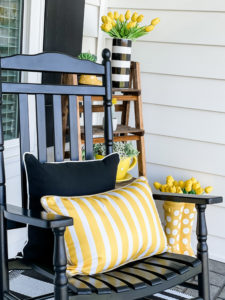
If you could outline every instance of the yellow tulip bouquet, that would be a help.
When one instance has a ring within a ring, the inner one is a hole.
[[[185,181],[179,180],[181,181],[177,181],[171,176],[167,176],[165,184],[160,184],[159,182],[155,182],[154,185],[154,187],[162,192],[176,193],[185,194],[195,194],[200,195],[204,193],[209,193],[214,189],[210,186],[206,187],[205,189],[201,187],[200,183],[193,177],[190,179]]]
[[[133,12],[132,16],[130,10],[127,10],[125,14],[126,15],[120,14],[117,11],[108,13],[107,16],[102,16],[102,24],[101,29],[112,37],[115,38],[124,39],[135,40],[140,37],[145,35],[154,29],[156,25],[160,22],[159,18],[152,19],[151,24],[145,26],[141,26],[140,23],[143,21],[144,17],[141,13],[139,16],[137,12]]]
[[[173,202],[169,201],[165,201],[163,205],[165,217],[165,233],[167,237],[168,245],[168,252],[170,252],[187,255],[195,256],[194,251],[191,244],[191,236],[194,220],[196,213],[196,209],[194,204],[190,203]],[[193,176],[191,179],[184,181],[183,180],[177,181],[171,176],[167,176],[165,185],[158,182],[154,182],[154,187],[162,192],[174,193],[185,194],[195,194],[200,195],[204,193],[209,193],[214,189],[210,186],[203,189],[198,181]]]

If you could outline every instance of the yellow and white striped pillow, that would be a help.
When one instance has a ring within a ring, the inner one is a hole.
[[[147,179],[145,177],[141,177],[125,187],[99,194],[89,196],[69,197],[48,196],[42,197],[41,201],[42,205],[47,212],[72,217],[74,221],[74,225],[67,228],[65,234],[65,240],[68,264],[67,267],[68,276],[72,276],[78,274],[94,274],[108,271],[126,263],[146,257],[165,252],[167,249],[167,244],[166,239]]]

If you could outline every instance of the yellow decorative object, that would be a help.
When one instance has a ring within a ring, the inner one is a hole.
[[[68,276],[73,276],[79,274],[86,275],[105,272],[113,269],[132,261],[162,253],[167,251],[167,242],[148,182],[145,177],[140,177],[127,186],[107,192],[88,196],[67,197],[51,196],[44,196],[41,200],[41,204],[46,211],[59,215],[69,216],[73,218],[73,225],[66,228],[65,235],[65,239],[67,259],[67,272]]]
[[[137,12],[134,12],[132,15],[130,10],[128,9],[125,13],[125,15],[121,14],[117,11],[112,12],[111,10],[107,15],[102,17],[101,19],[103,23],[102,25],[101,23],[101,29],[105,32],[111,37],[115,39],[124,39],[134,41],[139,38],[145,35],[146,35],[154,29],[155,25],[159,23],[159,18],[157,18],[153,19],[151,24],[147,25],[140,25],[144,18],[144,15],[140,14],[139,16]],[[108,24],[108,26],[105,25]]]
[[[165,226],[165,232],[167,237],[168,247],[168,252],[179,253],[180,253],[180,245],[179,234],[181,226],[181,222],[180,222],[182,214],[184,207],[184,203],[176,203],[168,201],[165,201],[163,205],[165,216],[166,225]]]
[[[109,16],[106,16],[106,22],[107,24],[111,24],[112,20]]]
[[[185,188],[186,192],[190,192],[192,190],[192,186],[190,185],[186,185]]]
[[[133,14],[131,18],[132,21],[135,22],[136,22],[138,17],[138,13],[137,12],[133,13]]]
[[[125,18],[123,14],[122,13],[119,17],[120,22],[124,22]]]
[[[212,186],[209,186],[205,188],[205,191],[208,195],[208,193],[212,192],[213,188]]]
[[[193,184],[197,182],[196,178],[192,177],[191,180]]]
[[[113,28],[114,27],[116,26],[116,22],[113,20],[111,24],[112,24]]]
[[[93,85],[98,86],[102,86],[102,82],[94,75],[86,75],[84,74],[80,76],[79,82],[80,84]]]
[[[119,180],[117,179],[116,181],[117,183],[124,182],[131,180],[133,178],[131,174],[127,173],[125,177]]]
[[[194,252],[191,245],[191,236],[193,224],[196,213],[196,209],[194,204],[184,203],[184,207],[181,219],[180,238],[180,253],[185,255],[194,256]]]
[[[191,236],[193,224],[196,213],[195,204],[178,203],[169,201],[165,201],[164,206],[164,210],[166,223],[165,230],[167,238],[170,252],[194,256],[194,252],[191,245]],[[171,175],[166,177],[166,184],[161,184],[158,182],[154,182],[154,187],[162,192],[178,193],[183,194],[195,194],[200,195],[204,193],[204,192],[209,193],[214,189],[210,186],[206,187],[205,190],[202,188],[196,178],[192,177],[191,179],[185,181],[181,180],[177,182]]]
[[[141,23],[143,21],[144,17],[144,15],[139,15],[136,21],[139,23]]]
[[[116,21],[119,17],[119,14],[116,10],[114,13],[114,18]]]
[[[151,21],[151,25],[155,26],[155,25],[159,24],[160,20],[159,18],[156,18]]]
[[[204,189],[200,187],[196,190],[196,194],[199,195],[203,194],[204,190]]]
[[[148,32],[152,31],[154,28],[154,26],[152,25],[147,26],[145,27],[145,31]]]
[[[170,175],[171,176],[167,176],[166,180],[167,184],[169,182],[173,182],[174,180],[172,176]]]
[[[121,180],[126,177],[127,172],[133,169],[137,163],[137,157],[135,156],[131,157],[129,157],[121,158],[118,166],[116,180]],[[105,156],[99,155],[95,155],[96,159],[103,159],[104,157]]]
[[[130,29],[135,27],[137,23],[137,22],[130,21],[127,25],[127,29]]]
[[[117,103],[117,98],[112,98],[112,105],[116,105]]]
[[[161,188],[162,185],[158,182],[156,182],[155,181],[154,186],[157,190]]]
[[[113,19],[114,17],[114,16],[112,12],[108,12],[108,14],[107,14],[109,18]]]
[[[195,183],[194,183],[192,187],[195,192],[199,187],[200,189],[200,184],[201,183],[197,182]]]
[[[106,16],[102,16],[102,18],[101,19],[103,23],[106,23],[107,21],[107,17]]]
[[[131,14],[130,10],[127,10],[125,15],[125,19],[128,20],[130,19],[131,15]]]

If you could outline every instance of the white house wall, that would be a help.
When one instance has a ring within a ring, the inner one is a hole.
[[[122,12],[129,8],[145,15],[145,22],[149,22],[157,16],[162,20],[153,32],[133,44],[133,60],[140,61],[141,65],[141,74],[143,94],[143,105],[144,123],[146,134],[147,171],[150,182],[158,181],[162,182],[169,173],[178,179],[196,176],[204,186],[211,185],[215,188],[212,194],[225,195],[225,135],[223,130],[225,123],[225,40],[224,32],[225,22],[225,2],[221,0],[182,1],[176,0],[154,0],[150,1],[142,0],[110,0],[108,10],[118,10]],[[225,203],[217,205],[208,207],[207,211],[210,257],[225,262]],[[110,48],[111,42],[108,38],[106,43]]]
[[[100,16],[106,12],[106,0],[85,0],[85,4],[84,26],[82,52],[89,52],[98,56],[98,62],[101,62],[101,51],[103,47],[104,49],[104,42],[103,33],[99,30],[100,20]]]

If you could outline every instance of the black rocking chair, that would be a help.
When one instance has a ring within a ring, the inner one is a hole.
[[[198,285],[193,287],[199,290],[199,299],[210,300],[208,260],[207,231],[205,216],[206,204],[222,203],[222,197],[167,194],[154,194],[155,200],[166,200],[180,202],[195,203],[198,214],[197,219],[197,235],[198,241],[197,258],[181,255],[166,253],[134,262],[107,273],[90,276],[77,276],[68,279],[66,275],[66,257],[64,241],[64,232],[66,227],[72,225],[73,221],[71,218],[59,216],[53,219],[45,219],[40,213],[27,209],[27,201],[22,154],[30,151],[28,111],[28,95],[34,94],[36,98],[37,139],[38,158],[42,163],[47,161],[45,105],[45,95],[53,95],[54,149],[55,162],[63,161],[63,143],[61,95],[68,95],[69,99],[70,155],[70,160],[78,160],[78,131],[76,119],[77,96],[84,96],[84,114],[86,159],[93,159],[92,122],[92,104],[91,95],[103,96],[105,109],[105,142],[107,153],[112,153],[113,138],[111,112],[111,75],[110,52],[106,48],[103,52],[103,65],[87,61],[82,61],[66,55],[57,53],[45,53],[32,56],[23,55],[1,58],[0,69],[22,71],[52,72],[83,74],[94,74],[103,77],[103,86],[73,86],[18,83],[1,83],[0,96],[4,93],[18,95],[19,114],[21,171],[22,208],[6,204],[4,164],[3,154],[4,150],[2,119],[0,123],[0,252],[0,299],[19,299],[10,292],[9,287],[7,241],[7,230],[21,227],[27,224],[42,228],[51,228],[54,235],[54,252],[53,259],[54,271],[43,269],[39,265],[34,268],[52,280],[55,288],[53,297],[57,300],[82,299],[150,299],[151,295],[180,284],[190,285],[187,281],[198,274]],[[50,299],[49,295],[34,299]]]

